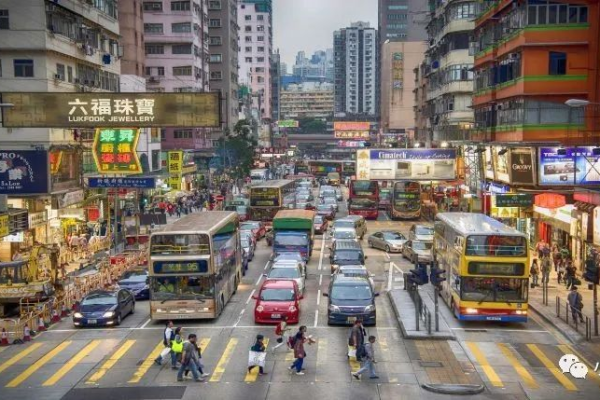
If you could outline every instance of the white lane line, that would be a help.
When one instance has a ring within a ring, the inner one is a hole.
[[[243,315],[245,313],[246,309],[242,309],[240,313],[240,315]]]
[[[323,274],[319,275],[319,286],[323,285],[322,284],[323,275],[321,275]]]
[[[386,252],[385,255],[388,260],[391,260],[389,253]]]
[[[266,271],[270,263],[270,259],[265,265],[264,270]]]
[[[523,330],[513,329],[491,328],[482,328],[488,331],[509,332],[531,333],[533,334],[536,333],[550,333],[549,331],[543,330]],[[469,334],[469,330],[477,330],[477,328],[450,328],[453,330],[460,330],[465,331]]]
[[[225,329],[255,329],[264,330],[264,326],[256,325],[227,325],[221,326],[199,325],[182,325],[186,329],[216,329],[220,330]],[[118,328],[102,328],[94,329],[94,332],[104,332],[127,331],[132,331],[143,330],[139,327],[123,328]],[[55,333],[65,333],[82,332],[81,329],[59,329],[55,330],[48,330],[43,332],[45,335]],[[153,326],[142,329],[145,330],[151,330],[164,331],[164,326],[159,326],[157,327]],[[378,330],[384,329],[393,330],[399,329],[395,327],[377,327]],[[328,326],[313,326],[317,329],[332,329]],[[179,324],[184,320],[178,320]]]
[[[139,328],[144,329],[151,321],[151,319],[149,319]]]
[[[317,306],[321,305],[320,304],[321,295],[321,291],[319,288],[317,295]]]
[[[258,286],[260,283],[263,277],[263,275],[261,274],[255,284],[255,286]]]
[[[322,244],[320,253],[320,257],[319,261],[318,270],[322,270],[322,266],[324,253],[325,241],[325,236],[322,241]]]
[[[317,327],[318,320],[318,316],[319,312],[318,310],[315,311],[314,326],[312,327]]]
[[[254,289],[253,289],[248,298],[245,304],[247,305],[252,300],[252,296],[253,296],[256,290]]]

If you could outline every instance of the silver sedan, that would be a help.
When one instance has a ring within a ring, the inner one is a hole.
[[[402,252],[405,242],[406,244],[407,238],[403,234],[397,231],[379,231],[375,232],[368,237],[368,243],[369,247],[374,248],[378,248],[384,250],[389,253],[390,252]]]
[[[432,249],[433,243],[429,242],[419,241],[414,240],[410,240],[405,243],[402,251],[402,255],[409,260],[414,263],[416,261],[423,262],[427,263],[432,261]]]

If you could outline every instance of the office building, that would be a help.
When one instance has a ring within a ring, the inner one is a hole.
[[[287,120],[289,119],[310,118],[331,119],[333,115],[334,105],[334,85],[330,83],[324,83],[307,82],[299,84],[291,84],[286,89],[281,92],[281,119]]]
[[[429,13],[429,2],[421,0],[378,0],[378,24],[380,43],[402,41],[409,41],[414,42],[427,40],[427,33],[425,29]]]

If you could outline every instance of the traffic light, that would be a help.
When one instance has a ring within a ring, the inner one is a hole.
[[[429,281],[426,269],[426,265],[420,264],[419,264],[416,269],[411,269],[409,272],[408,278],[409,282],[413,283],[416,285],[423,285],[428,283]]]
[[[440,269],[436,266],[437,267],[431,268],[430,277],[430,278],[432,285],[437,286],[441,284],[442,282],[446,280],[445,273],[447,272],[444,270]]]
[[[590,258],[586,260],[585,265],[585,271],[583,275],[583,278],[587,281],[595,284],[599,284],[600,278],[600,272],[598,266],[593,258]]]

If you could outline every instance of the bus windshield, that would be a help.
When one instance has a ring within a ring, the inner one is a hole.
[[[466,246],[466,255],[477,256],[502,256],[523,257],[527,255],[527,249],[526,238],[521,236],[480,235],[471,235],[467,237]]]
[[[376,203],[372,200],[366,199],[359,199],[353,198],[349,205],[350,210],[351,209],[357,210],[366,209],[372,209],[376,207]]]
[[[494,302],[526,302],[528,295],[528,279],[514,278],[495,278],[463,277],[461,280],[461,299],[465,301]]]
[[[417,211],[421,208],[420,199],[420,194],[416,193],[396,192],[394,198],[394,207],[399,211]]]
[[[214,278],[207,276],[177,276],[175,277],[151,277],[151,300],[156,300],[160,301],[165,300],[179,299],[183,300],[206,299],[214,299]]]
[[[210,255],[209,236],[205,234],[158,234],[152,236],[150,248],[150,255],[156,255]]]

